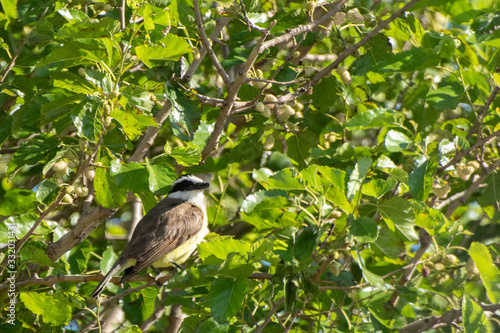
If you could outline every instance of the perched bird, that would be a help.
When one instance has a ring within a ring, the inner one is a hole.
[[[119,256],[110,270],[94,290],[91,296],[96,299],[113,276],[125,269],[120,285],[149,266],[161,268],[180,264],[186,261],[209,232],[205,203],[204,190],[208,188],[210,184],[193,175],[185,175],[176,180],[172,185],[172,189],[167,196],[154,207],[139,221],[129,242]]]

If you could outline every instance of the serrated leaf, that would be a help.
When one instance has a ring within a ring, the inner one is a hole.
[[[304,190],[304,186],[302,185],[300,181],[294,174],[295,171],[289,168],[279,171],[269,178],[269,182],[261,184],[268,190],[283,190],[287,191],[298,190]]]
[[[384,143],[388,151],[393,152],[400,152],[405,150],[412,142],[412,140],[404,134],[398,131],[393,130],[389,130],[387,134]]]
[[[231,150],[229,154],[229,162],[233,163],[237,162],[244,163],[252,161],[260,157],[263,150],[263,146],[261,142],[262,137],[264,133],[264,129],[259,129],[257,132],[245,137],[236,144]]]
[[[465,294],[463,298],[462,305],[462,316],[464,323],[464,333],[488,333],[492,332],[491,324],[480,305],[473,301],[469,295]]]
[[[26,307],[28,309],[38,316],[42,316],[43,322],[44,322],[53,326],[63,326],[67,324],[71,318],[71,308],[68,301],[64,301],[46,293],[41,293],[31,292],[29,293],[22,293],[19,295],[20,299]]]
[[[108,247],[102,254],[102,258],[100,262],[100,270],[105,273],[109,272],[109,271],[118,257],[116,253],[114,252],[112,247]]]
[[[135,52],[138,58],[145,63],[148,67],[153,68],[155,65],[153,61],[164,61],[171,60],[178,61],[180,57],[184,54],[193,52],[189,45],[184,38],[177,36],[173,34],[168,34],[165,38],[161,40],[164,46],[153,46],[141,45],[134,48]]]
[[[370,158],[362,157],[357,162],[354,169],[351,174],[349,180],[347,184],[347,198],[350,202],[357,195],[365,178],[368,172],[371,167],[372,161]]]
[[[170,165],[165,163],[151,164],[147,158],[146,161],[146,165],[149,172],[149,189],[155,194],[160,195],[164,195],[168,193],[170,189],[171,184],[177,179],[177,174],[174,168]]]
[[[298,134],[292,134],[288,136],[286,140],[288,148],[287,156],[290,158],[292,162],[300,168],[304,168],[306,165],[309,158],[309,151],[316,146],[317,142],[317,135],[310,131],[311,130],[307,130]]]
[[[36,164],[42,160],[56,148],[59,144],[59,139],[55,135],[47,133],[43,133],[27,141],[23,142],[19,148],[15,153],[13,157],[9,162],[7,173],[9,175],[14,171],[25,165],[32,165]]]
[[[376,206],[379,212],[388,226],[392,231],[399,230],[404,237],[410,241],[414,241],[418,239],[414,229],[415,214],[410,202],[400,197],[395,197],[384,201]]]
[[[34,203],[36,196],[35,192],[29,190],[21,189],[14,188],[6,192],[2,199],[0,203],[0,215],[7,216],[29,212],[29,211],[34,209],[35,207]]]
[[[84,20],[66,24],[57,32],[56,37],[63,39],[90,39],[111,38],[115,34],[120,31],[120,22],[117,20],[110,17],[106,17],[96,22],[89,20]]]
[[[146,191],[149,186],[149,174],[146,168],[140,164],[136,162],[130,162],[126,164],[121,163],[119,160],[112,160],[110,168],[110,173],[113,177],[117,185],[122,188],[127,189],[134,193],[138,193]]]
[[[227,321],[237,314],[241,307],[244,299],[249,289],[247,278],[243,277],[240,277],[235,279],[223,278],[219,278],[215,280],[208,296],[208,301],[212,313],[216,320],[224,322]]]
[[[126,111],[119,109],[115,109],[113,112],[113,117],[122,125],[124,133],[126,134],[129,139],[135,141],[139,136],[143,134],[144,129],[150,126],[154,127],[158,127],[158,125],[152,116],[143,114],[139,111],[134,112],[132,111]]]
[[[438,164],[433,161],[424,160],[419,163],[410,174],[408,178],[408,184],[412,197],[418,200],[425,200],[428,196],[432,190],[433,176],[432,176]]]
[[[433,90],[429,91],[426,98],[426,102],[435,109],[440,111],[449,110],[455,109],[458,105],[464,93],[463,88],[460,84],[456,83],[457,84],[450,84],[450,85]]]
[[[485,287],[489,300],[493,303],[500,303],[500,271],[493,262],[491,255],[486,246],[480,243],[473,242],[470,247],[469,252],[480,273],[481,279]]]
[[[224,238],[219,238],[202,243],[198,245],[198,251],[200,255],[200,258],[204,261],[212,255],[219,259],[225,260],[227,258],[228,254],[233,252],[241,254],[243,256],[247,256],[247,254],[250,250],[250,246],[245,242],[231,238],[227,237],[222,237]]]
[[[374,110],[369,110],[352,117],[349,121],[345,123],[345,128],[350,131],[384,127],[401,127],[404,120],[404,115],[401,113],[393,110],[381,109]]]
[[[397,182],[394,178],[384,179],[380,179],[371,179],[368,183],[363,184],[362,191],[363,194],[378,198],[385,194],[387,192],[391,190],[396,186]]]
[[[173,148],[170,155],[175,158],[178,164],[185,166],[192,166],[198,164],[201,160],[201,153],[197,147],[192,143],[187,143],[187,145],[183,147],[177,147]]]
[[[117,208],[126,203],[127,189],[118,186],[114,178],[111,174],[109,168],[101,167],[96,169],[95,173],[94,184],[96,199],[99,204],[106,208],[113,209]],[[105,166],[109,166],[111,160],[107,157],[102,157],[99,161]]]
[[[36,200],[46,205],[50,205],[57,197],[58,194],[60,190],[60,186],[55,179],[45,179],[39,184],[37,189],[36,192]]]
[[[377,224],[371,218],[365,217],[361,217],[351,220],[349,224],[348,235],[357,241],[362,243],[367,242],[373,242],[377,239],[378,229]]]
[[[388,227],[384,227],[379,230],[378,235],[374,243],[370,244],[370,247],[377,253],[379,252],[383,255],[389,258],[393,259],[397,259],[400,254],[405,250],[404,244],[400,237],[397,236],[395,232],[391,231]]]
[[[241,205],[241,209],[244,213],[248,214],[259,204],[263,201],[268,198],[272,198],[280,196],[285,198],[288,197],[287,192],[278,190],[268,191],[260,190],[246,197]]]

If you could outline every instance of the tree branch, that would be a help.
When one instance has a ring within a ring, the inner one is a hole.
[[[206,34],[204,28],[199,6],[199,0],[194,0],[193,3],[195,17],[197,25],[203,45],[207,51],[218,73],[222,78],[227,88],[231,86],[231,82],[227,74],[220,63],[215,53],[212,48],[211,43]]]
[[[500,159],[496,161],[486,170],[483,169],[482,174],[468,187],[463,196],[460,197],[460,199],[454,201],[449,205],[448,209],[445,214],[446,218],[450,218],[453,213],[460,205],[464,204],[473,193],[478,190],[481,183],[493,172],[500,167]]]
[[[420,319],[409,324],[400,329],[398,333],[414,333],[423,332],[434,328],[439,325],[440,327],[445,325],[440,324],[450,325],[454,321],[462,316],[462,309],[453,309],[446,312],[441,316],[434,316]],[[500,304],[487,304],[481,303],[480,306],[482,307],[483,311],[494,312],[500,309]]]
[[[189,82],[204,58],[207,53],[207,49],[203,44],[199,51],[199,58],[195,58],[192,62],[187,70],[182,77],[185,82]],[[215,28],[214,28],[209,37],[213,42],[215,40],[222,30],[232,19],[232,17],[223,16],[219,18],[216,22]]]
[[[217,149],[221,135],[225,125],[225,123],[233,107],[239,90],[245,81],[247,73],[254,63],[260,53],[259,51],[262,44],[268,35],[270,30],[275,26],[276,22],[275,20],[261,37],[253,49],[244,65],[234,83],[228,88],[228,92],[223,105],[217,119],[212,133],[207,142],[207,143],[202,152],[202,161],[204,161]],[[196,4],[199,1],[195,0]]]

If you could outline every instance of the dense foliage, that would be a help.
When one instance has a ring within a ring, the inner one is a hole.
[[[500,330],[500,229],[499,119],[500,13],[497,0],[326,1],[260,0],[205,1],[191,0],[71,0],[0,0],[0,77],[0,177],[0,215],[2,332],[47,332],[104,330],[121,332],[160,331],[173,327],[185,332],[394,332],[444,331],[491,332]],[[138,215],[138,199],[146,212],[156,204],[180,173],[196,174],[211,180],[208,217],[212,232],[180,273],[172,271],[161,288],[155,283],[153,270],[145,272],[122,287],[109,283],[99,307],[88,296],[125,246],[127,234]]]

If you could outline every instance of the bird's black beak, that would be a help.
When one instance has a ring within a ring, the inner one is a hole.
[[[210,187],[210,183],[206,182],[202,182],[204,183],[201,183],[197,185],[198,187],[198,189],[206,189]]]

